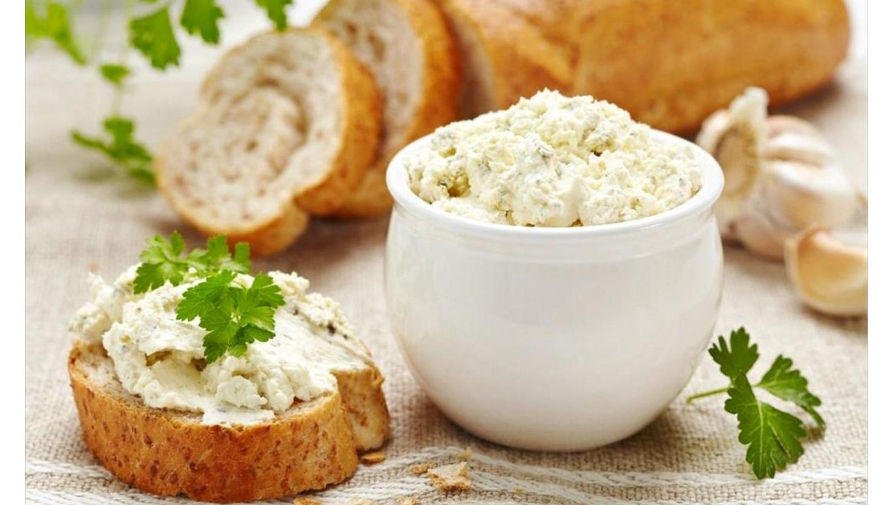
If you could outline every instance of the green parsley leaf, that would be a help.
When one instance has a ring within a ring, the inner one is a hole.
[[[170,18],[169,7],[165,7],[151,14],[129,20],[129,25],[131,45],[141,52],[150,62],[153,67],[163,70],[169,65],[179,65],[180,48],[175,36]]]
[[[215,236],[208,239],[206,250],[198,249],[193,250],[187,257],[189,264],[201,272],[205,273],[223,270],[229,270],[238,273],[249,273],[251,264],[250,259],[249,245],[245,242],[240,242],[235,245],[234,256],[230,254],[227,240],[225,236]]]
[[[243,242],[236,244],[233,257],[230,253],[226,237],[222,236],[211,237],[207,241],[207,249],[195,249],[186,255],[183,255],[185,244],[180,234],[174,231],[167,240],[159,234],[148,240],[146,248],[140,255],[141,264],[137,269],[137,274],[134,284],[134,292],[140,293],[155,289],[167,282],[177,286],[184,281],[216,274],[221,271],[228,272],[234,277],[235,273],[246,273],[250,272],[249,245]]]
[[[736,415],[740,432],[739,441],[748,446],[745,460],[751,464],[753,472],[757,478],[773,477],[777,470],[783,470],[787,464],[796,462],[804,451],[800,441],[806,434],[802,422],[796,417],[758,400],[745,375],[740,375],[735,379],[728,392],[729,396],[725,403],[725,411]]]
[[[719,364],[721,373],[732,379],[737,376],[747,374],[759,357],[756,344],[749,345],[750,336],[744,328],[739,328],[731,333],[729,348],[723,336],[719,336],[717,344],[715,344],[709,349],[709,353],[715,362]]]
[[[192,320],[215,309],[220,306],[231,301],[223,298],[230,295],[228,288],[237,275],[233,272],[223,271],[208,278],[203,282],[192,287],[185,291],[188,295],[177,305],[177,318],[183,320]]]
[[[104,79],[115,86],[120,87],[125,79],[129,76],[130,70],[127,66],[119,64],[102,64],[99,69],[100,73]]]
[[[731,383],[728,387],[708,391],[690,396],[687,401],[727,392],[729,396],[725,403],[725,410],[736,416],[740,433],[739,441],[747,446],[746,460],[752,466],[753,472],[759,479],[773,476],[789,464],[797,461],[804,451],[801,441],[806,434],[802,420],[795,416],[762,401],[755,394],[755,390],[760,389],[780,399],[793,403],[809,414],[820,429],[825,429],[825,421],[815,409],[821,405],[821,400],[807,389],[808,383],[799,370],[794,369],[792,360],[782,355],[778,356],[758,383],[752,385],[747,375],[759,357],[757,345],[750,343],[750,337],[747,331],[741,327],[731,333],[729,345],[722,335],[708,352]]]
[[[180,284],[188,270],[188,265],[180,257],[185,245],[181,235],[175,230],[167,240],[159,234],[147,240],[147,247],[140,255],[141,263],[137,269],[137,273],[134,283],[134,293],[143,293],[161,286],[168,281],[174,285]]]
[[[154,173],[151,167],[152,158],[148,150],[140,143],[136,141],[133,135],[135,128],[133,121],[127,118],[119,116],[110,116],[103,121],[103,129],[111,137],[109,141],[98,137],[89,136],[74,130],[71,135],[73,141],[81,146],[99,151],[103,153],[114,162],[123,168],[131,176],[148,183],[154,183]]]
[[[215,44],[219,43],[220,33],[218,25],[218,20],[224,17],[224,11],[212,0],[186,0],[180,19],[180,24],[185,28],[188,33],[193,35],[198,33],[205,42]]]
[[[286,7],[292,3],[292,0],[255,0],[257,5],[265,9],[268,17],[273,23],[278,31],[284,31],[287,27],[287,18]]]
[[[807,412],[821,429],[825,429],[825,421],[816,410],[822,403],[820,399],[807,389],[808,381],[801,375],[800,371],[792,368],[792,359],[779,355],[757,385],[760,388],[781,399],[792,402]]]
[[[234,272],[223,271],[209,277],[205,281],[186,290],[177,308],[177,319],[188,320],[199,319],[199,325],[208,332],[203,339],[206,362],[211,363],[228,353],[238,357],[246,353],[247,345],[255,341],[267,341],[274,337],[274,316],[276,308],[284,304],[284,299],[279,288],[268,274],[258,274],[248,288],[232,283],[235,277]]]
[[[81,65],[86,64],[86,58],[76,42],[73,34],[68,6],[55,1],[46,2],[42,13],[38,10],[38,5],[32,0],[25,0],[25,25],[26,41],[43,38],[51,39],[57,47],[67,53],[76,64]]]

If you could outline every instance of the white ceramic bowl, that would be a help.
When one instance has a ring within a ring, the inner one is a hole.
[[[386,294],[392,330],[410,370],[433,402],[453,421],[478,436],[508,446],[539,450],[581,450],[608,444],[637,432],[662,412],[687,383],[712,335],[722,289],[722,249],[713,209],[724,183],[721,171],[714,159],[695,145],[666,133],[654,132],[661,141],[689,145],[702,167],[702,189],[691,199],[666,213],[628,222],[585,227],[558,228],[509,226],[473,221],[435,209],[411,191],[403,161],[406,155],[428,144],[426,136],[403,148],[388,167],[387,185],[395,201],[388,234],[386,257]]]

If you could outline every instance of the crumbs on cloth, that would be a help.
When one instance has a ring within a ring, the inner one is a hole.
[[[469,477],[469,466],[467,462],[461,462],[432,468],[430,468],[426,471],[426,475],[440,491],[466,491],[471,489],[471,483]]]
[[[381,462],[386,459],[386,452],[383,450],[373,450],[375,451],[366,452],[360,456],[360,460],[363,464],[370,465],[376,464]]]
[[[426,473],[429,469],[434,466],[430,463],[423,463],[414,465],[409,468],[410,472],[415,475],[422,475]]]

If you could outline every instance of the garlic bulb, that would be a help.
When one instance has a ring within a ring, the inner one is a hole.
[[[746,248],[758,254],[775,259],[783,258],[783,244],[787,238],[810,226],[833,227],[847,223],[860,207],[859,194],[835,161],[833,150],[815,127],[800,119],[788,116],[767,116],[767,94],[759,88],[749,88],[732,102],[728,110],[716,112],[704,122],[697,143],[715,156],[725,174],[725,189],[716,207],[716,211],[723,238],[740,241]]]
[[[804,302],[813,309],[826,314],[840,316],[858,316],[867,314],[868,283],[867,252],[865,246],[853,245],[842,240],[838,236],[818,227],[813,227],[788,239],[785,244],[785,257],[787,274]]]

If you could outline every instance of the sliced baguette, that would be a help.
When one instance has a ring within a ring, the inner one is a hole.
[[[521,97],[527,97],[544,88],[566,91],[571,87],[573,72],[574,48],[572,32],[567,30],[574,25],[568,15],[577,0],[532,1],[518,0],[443,0],[442,6],[453,32],[457,38],[464,63],[463,82],[461,96],[461,112],[464,117],[473,117],[484,112],[509,107]]]
[[[258,254],[270,254],[285,248],[305,229],[309,214],[332,212],[352,194],[375,157],[380,132],[380,98],[373,78],[342,43],[323,29],[295,29],[260,34],[228,52],[209,73],[201,89],[199,106],[157,151],[156,166],[159,187],[182,217],[206,234],[226,234],[232,241],[247,240]]]
[[[352,50],[356,57],[372,71],[381,90],[383,102],[383,136],[374,162],[353,194],[340,208],[327,213],[343,217],[364,217],[378,215],[388,211],[392,203],[385,184],[385,172],[390,160],[396,152],[409,142],[456,118],[460,83],[460,63],[457,49],[440,12],[430,0],[331,0],[316,18],[314,24],[329,29]]]
[[[202,425],[200,415],[148,407],[137,397],[126,392],[116,377],[113,363],[100,345],[88,345],[78,339],[69,354],[68,370],[86,446],[105,467],[124,482],[151,493],[172,496],[182,494],[201,501],[228,502],[270,499],[322,488],[344,480],[355,472],[358,463],[357,452],[380,447],[388,436],[388,416],[381,389],[382,376],[373,365],[361,370],[335,372],[339,390],[305,403],[298,403],[272,421],[255,425],[229,427]]]
[[[575,17],[581,25],[578,67],[573,92],[611,101],[626,109],[638,120],[667,131],[692,132],[712,112],[722,108],[748,86],[758,86],[767,90],[772,105],[779,105],[806,94],[830,80],[838,64],[844,59],[849,39],[849,22],[844,0],[757,0],[716,2],[712,0],[598,0],[584,3]]]

